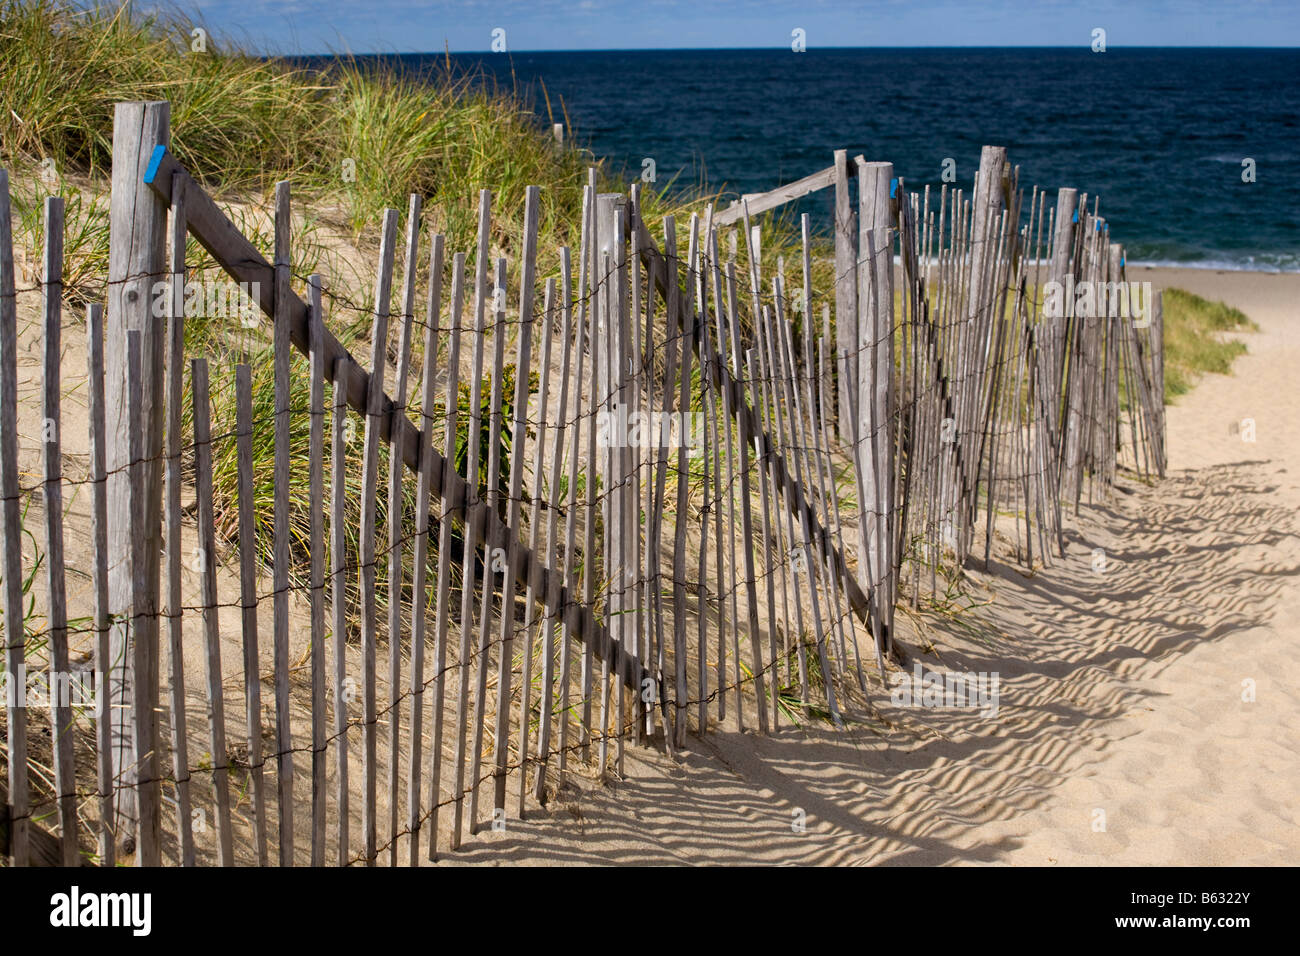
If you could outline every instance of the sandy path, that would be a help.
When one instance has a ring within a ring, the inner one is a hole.
[[[1187,288],[1238,305],[1262,326],[1231,377],[1212,376],[1168,411],[1170,477],[1155,489],[1125,482],[1113,500],[1085,510],[1068,535],[1067,559],[1030,578],[1004,564],[970,574],[974,599],[994,601],[976,614],[986,624],[965,635],[940,632],[938,658],[911,645],[929,666],[1001,673],[1001,703],[994,720],[967,711],[902,709],[877,695],[884,724],[859,725],[844,733],[787,728],[770,738],[721,732],[699,741],[678,761],[632,749],[628,779],[606,788],[580,779],[550,810],[471,840],[455,859],[470,862],[667,862],[1123,864],[1294,864],[1300,857],[1295,780],[1300,779],[1300,665],[1292,652],[1300,611],[1300,542],[1295,514],[1300,504],[1300,430],[1292,410],[1300,361],[1300,277],[1145,269],[1131,278]],[[1253,417],[1257,441],[1243,442],[1237,424]],[[1105,573],[1092,570],[1094,548],[1106,551]]]

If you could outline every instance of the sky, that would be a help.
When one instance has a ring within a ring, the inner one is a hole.
[[[1300,0],[904,0],[803,0],[795,3],[764,0],[265,0],[179,0],[182,9],[195,12],[206,27],[258,53],[327,53],[489,52],[495,39],[509,51],[554,50],[790,47],[794,30],[802,30],[808,50],[821,46],[1089,46],[1096,28],[1105,29],[1108,46],[1300,46]]]

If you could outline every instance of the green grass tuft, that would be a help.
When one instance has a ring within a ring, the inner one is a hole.
[[[1190,390],[1204,373],[1229,374],[1233,360],[1248,351],[1246,345],[1239,340],[1226,338],[1222,333],[1258,331],[1258,326],[1241,311],[1222,302],[1209,300],[1177,287],[1163,290],[1165,355],[1165,402]]]

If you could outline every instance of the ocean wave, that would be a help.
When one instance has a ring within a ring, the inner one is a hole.
[[[1279,261],[1264,261],[1251,258],[1244,260],[1225,260],[1213,259],[1179,260],[1160,259],[1156,260],[1132,260],[1127,263],[1127,267],[1173,268],[1221,271],[1262,272],[1277,273],[1300,273],[1300,256],[1290,255],[1279,256]]]

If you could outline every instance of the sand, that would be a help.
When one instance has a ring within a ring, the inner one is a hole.
[[[1261,325],[1229,376],[1210,376],[1168,410],[1169,476],[1152,487],[1123,479],[1112,499],[1084,507],[1068,527],[1066,560],[1030,577],[995,558],[988,572],[970,571],[966,585],[976,626],[961,634],[940,618],[902,627],[909,654],[929,667],[999,673],[1001,706],[993,719],[971,710],[903,708],[875,690],[880,719],[838,732],[819,726],[784,729],[770,737],[721,731],[696,740],[679,759],[631,748],[626,779],[602,784],[576,777],[550,808],[473,839],[452,859],[469,863],[654,863],[1128,865],[1295,864],[1300,858],[1296,782],[1300,777],[1300,673],[1292,643],[1300,629],[1300,543],[1295,515],[1300,505],[1300,430],[1293,413],[1300,362],[1300,276],[1141,268],[1129,278],[1180,287],[1237,305]],[[1241,421],[1254,419],[1255,442],[1243,441]],[[1092,568],[1096,547],[1107,555],[1104,572]]]

